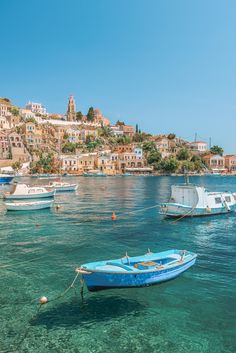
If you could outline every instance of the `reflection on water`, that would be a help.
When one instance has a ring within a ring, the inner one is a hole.
[[[201,353],[232,353],[236,351],[233,311],[236,285],[233,279],[236,268],[235,257],[235,214],[202,218],[192,218],[173,223],[172,220],[164,220],[156,208],[135,213],[131,212],[152,206],[169,199],[171,184],[183,182],[183,177],[114,177],[112,178],[70,178],[70,182],[78,182],[79,187],[76,193],[60,194],[56,196],[56,202],[62,207],[58,210],[18,214],[6,213],[2,200],[0,200],[0,316],[0,352],[46,353],[50,352],[77,353],[105,352],[118,353],[122,352]],[[175,248],[192,250],[198,254],[196,265],[177,279],[157,286],[137,289],[112,290],[95,293],[85,292],[84,303],[79,296],[79,282],[77,297],[72,293],[59,301],[52,302],[42,308],[36,316],[36,301],[42,294],[54,298],[71,284],[74,274],[74,268],[86,262],[121,257],[127,252],[132,256],[146,253],[148,247],[152,252]],[[207,177],[195,177],[192,182],[204,185],[210,190],[236,190],[235,178]],[[26,184],[47,183],[47,181],[27,178],[21,178]],[[118,219],[114,222],[110,219],[112,211],[116,212]]]

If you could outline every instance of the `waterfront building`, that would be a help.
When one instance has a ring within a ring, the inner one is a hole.
[[[10,156],[10,147],[8,138],[6,132],[0,131],[0,159],[8,159]]]
[[[224,172],[225,170],[225,158],[219,155],[216,155],[210,154],[205,156],[204,155],[203,159],[208,168],[212,170],[214,172]]]
[[[30,110],[31,112],[43,115],[46,115],[47,113],[46,109],[41,103],[33,102],[30,101],[26,104],[25,108],[26,110]]]
[[[66,112],[67,120],[70,121],[75,121],[76,119],[76,109],[74,97],[71,95],[69,98],[68,102],[67,113]]]
[[[236,155],[226,155],[224,156],[225,164],[225,168],[230,172],[236,172]]]
[[[10,147],[12,158],[13,161],[17,161],[26,162],[30,160],[30,155],[26,148],[25,147],[21,137],[18,133],[14,132],[13,132],[8,135],[8,136]]]

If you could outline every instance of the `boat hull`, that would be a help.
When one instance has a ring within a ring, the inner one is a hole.
[[[77,190],[78,186],[75,184],[67,186],[54,186],[56,193],[65,192],[72,192]]]
[[[211,208],[194,208],[178,204],[162,204],[160,208],[160,214],[164,215],[164,216],[173,218],[182,217],[196,217],[207,216],[211,216],[230,213],[236,209],[236,205],[232,205],[229,209],[223,206],[219,207]]]
[[[7,200],[15,200],[32,199],[36,199],[49,198],[53,198],[55,194],[55,192],[54,190],[46,193],[32,194],[19,195],[9,194],[5,194],[4,197]]]
[[[14,178],[14,176],[8,176],[0,175],[0,184],[10,184]]]
[[[149,286],[158,284],[175,278],[195,264],[196,258],[193,259],[173,268],[166,269],[155,271],[150,271],[142,273],[133,272],[118,273],[114,273],[94,272],[87,274],[81,274],[86,284],[89,291],[97,291],[106,289],[117,288],[131,288]]]
[[[44,202],[43,202],[35,204],[26,204],[28,203],[23,204],[23,203],[19,205],[20,204],[14,203],[5,203],[5,205],[8,211],[31,211],[44,209],[49,208],[51,208],[53,204],[53,201],[46,201]]]

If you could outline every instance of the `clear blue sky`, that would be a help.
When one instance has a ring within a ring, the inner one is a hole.
[[[164,133],[175,132],[177,135],[192,140],[196,131],[200,139],[212,138],[212,143],[222,145],[227,153],[236,153],[236,0],[230,0],[1,0],[0,83],[0,96],[9,97],[16,104],[22,106],[29,100],[41,101],[50,112],[64,113],[66,109],[67,99],[71,93],[75,96],[77,109],[86,113],[89,106],[100,107],[103,113],[114,121],[121,119],[130,124],[138,123],[142,130],[154,133]]]

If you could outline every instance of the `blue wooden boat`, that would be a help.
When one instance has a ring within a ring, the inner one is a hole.
[[[123,288],[149,286],[173,279],[195,264],[197,254],[184,250],[169,250],[164,252],[154,253],[149,252],[143,256],[131,257],[127,255],[123,258],[113,260],[109,260],[87,263],[76,269],[76,272],[81,274],[87,286],[88,290],[93,291],[112,288]]]
[[[2,174],[1,174],[0,175],[0,184],[7,184],[11,183],[12,179],[13,181],[14,175]]]

